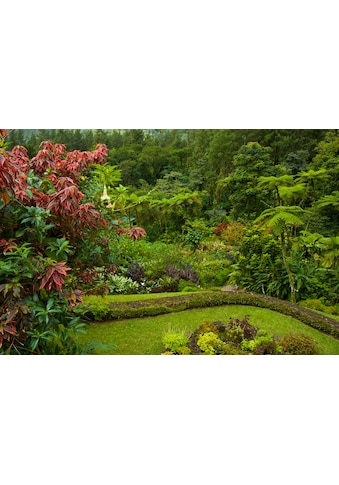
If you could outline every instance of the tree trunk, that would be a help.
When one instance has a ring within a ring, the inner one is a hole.
[[[292,303],[296,303],[296,292],[295,288],[293,275],[290,268],[288,261],[286,252],[285,239],[284,233],[282,231],[281,236],[281,245],[283,260],[286,270],[288,275],[291,293],[291,301]]]

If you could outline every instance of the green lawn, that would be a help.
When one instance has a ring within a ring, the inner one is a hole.
[[[249,314],[249,322],[254,326],[260,329],[265,330],[272,334],[281,336],[285,334],[302,332],[312,337],[317,341],[321,354],[333,355],[339,353],[339,341],[332,338],[290,317],[269,310],[256,307],[233,305],[189,310],[182,312],[171,313],[154,317],[132,319],[101,323],[96,323],[88,326],[87,334],[80,337],[81,342],[99,341],[116,345],[116,349],[107,351],[98,351],[98,353],[121,355],[159,355],[163,351],[162,338],[165,332],[181,330],[192,332],[205,320],[221,320],[227,323],[230,318],[241,318]],[[136,295],[130,295],[132,301]],[[150,295],[138,295],[142,298]],[[126,299],[126,295],[121,298]]]
[[[162,293],[153,293],[141,294],[119,295],[107,295],[100,297],[103,303],[127,302],[147,300],[161,298],[166,297],[170,297],[181,296],[188,293],[178,292],[164,292]],[[83,296],[84,303],[89,304],[93,301],[97,301],[99,297],[95,296]]]

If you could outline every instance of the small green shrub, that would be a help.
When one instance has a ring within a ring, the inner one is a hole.
[[[185,280],[181,279],[178,284],[177,289],[178,292],[194,292],[199,290],[199,287],[196,285],[192,284],[188,284],[187,280]]]
[[[230,329],[239,327],[243,332],[243,338],[246,339],[253,339],[258,332],[258,329],[249,324],[248,318],[250,317],[246,316],[241,320],[237,319],[231,319],[229,323],[229,327]]]
[[[188,342],[188,338],[185,334],[181,333],[166,333],[163,338],[162,342],[166,350],[168,350],[174,353],[175,354],[186,353],[185,348],[189,349],[187,346]]]
[[[224,337],[226,342],[231,342],[235,344],[240,344],[244,338],[244,332],[240,326],[233,326],[226,331]]]
[[[218,344],[215,346],[216,354],[219,355],[233,355],[246,354],[240,348],[235,345],[231,343],[226,343],[222,342],[222,344]]]
[[[302,333],[298,334],[294,334],[286,335],[279,340],[279,346],[282,347],[284,353],[295,355],[313,355],[319,354],[319,351],[316,342],[310,337]]]
[[[299,304],[304,307],[307,308],[325,313],[333,315],[338,314],[339,314],[338,309],[334,306],[330,306],[324,305],[320,299],[310,299],[300,302]]]
[[[224,345],[223,344],[222,340],[218,337],[218,335],[213,332],[206,332],[208,333],[203,333],[198,339],[197,344],[198,346],[204,354],[210,355],[214,355],[218,352],[217,351],[216,347],[221,348],[219,347]]]
[[[107,278],[107,282],[109,289],[109,293],[124,294],[133,293],[137,292],[139,286],[137,282],[132,280],[131,278],[120,275],[110,274]]]
[[[178,354],[183,355],[189,355],[191,352],[188,346],[183,346],[179,348],[178,349]]]
[[[277,348],[277,344],[274,337],[266,335],[261,335],[252,340],[248,340],[246,339],[242,341],[241,345],[241,349],[246,352],[257,355],[266,355],[270,354],[272,355],[278,353]]]
[[[214,322],[205,321],[199,326],[197,330],[200,335],[204,334],[205,333],[212,332],[216,334],[218,334],[218,329]]]
[[[194,286],[185,286],[181,291],[181,292],[186,293],[196,292],[200,289],[198,287]]]

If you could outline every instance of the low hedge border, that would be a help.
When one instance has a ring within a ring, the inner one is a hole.
[[[82,304],[78,305],[75,309],[76,314],[81,314],[90,320],[99,321],[105,321],[154,316],[167,313],[184,311],[189,309],[209,307],[225,305],[247,305],[269,309],[294,318],[305,324],[333,337],[339,340],[339,321],[320,314],[311,310],[289,302],[272,297],[254,293],[238,290],[240,291],[216,292],[205,292],[181,295],[156,299],[127,302],[104,303],[100,306],[100,310],[93,307]]]

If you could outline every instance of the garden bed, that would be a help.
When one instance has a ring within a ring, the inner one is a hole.
[[[124,319],[159,315],[174,312],[197,308],[201,308],[225,305],[248,305],[262,308],[266,308],[294,318],[307,325],[333,337],[339,340],[339,321],[295,304],[275,298],[267,296],[238,290],[240,291],[220,292],[204,292],[162,297],[155,299],[145,299],[137,301],[122,302],[114,301],[114,298],[108,299],[97,297],[89,302],[86,302],[76,307],[75,311],[92,321],[108,321]]]

